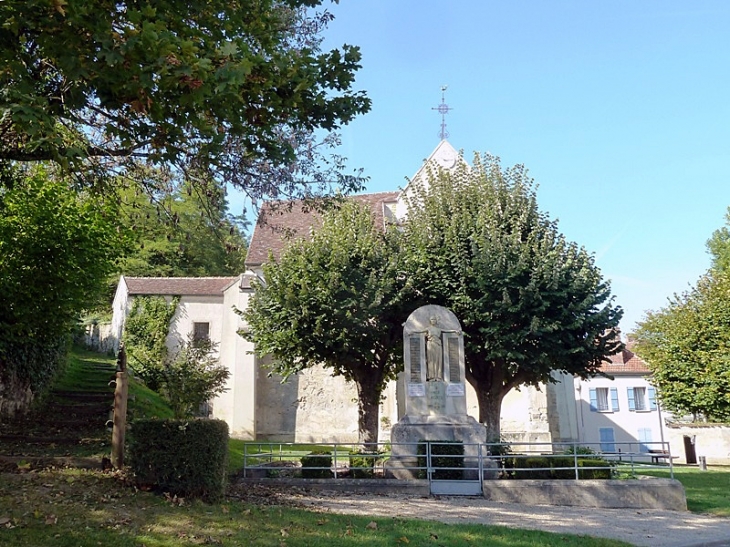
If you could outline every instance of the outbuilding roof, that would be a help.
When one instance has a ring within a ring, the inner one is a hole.
[[[176,295],[183,296],[187,295],[212,296],[221,295],[225,289],[238,281],[239,277],[124,277],[130,295]]]
[[[617,354],[611,356],[611,362],[603,364],[601,368],[602,372],[612,375],[619,374],[626,374],[647,375],[651,374],[646,362],[627,348]]]

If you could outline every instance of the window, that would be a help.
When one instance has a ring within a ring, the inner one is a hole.
[[[610,388],[610,404],[609,401],[609,388],[591,388],[589,392],[590,396],[590,401],[591,411],[606,412],[616,412],[619,410],[618,395],[617,388]]]
[[[209,340],[209,327],[210,327],[208,322],[193,322],[193,341],[196,342],[204,340]]]
[[[629,406],[630,411],[650,411],[657,410],[655,389],[652,387],[629,387],[627,391]]]
[[[640,452],[649,452],[651,447],[652,439],[652,430],[649,428],[642,428],[638,430],[638,439],[640,443]]]
[[[600,446],[602,452],[616,452],[614,432],[614,429],[609,427],[610,428],[599,428],[599,432]]]

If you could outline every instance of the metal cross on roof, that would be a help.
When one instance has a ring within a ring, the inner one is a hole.
[[[440,113],[442,118],[441,127],[439,134],[440,139],[444,140],[448,138],[449,134],[446,128],[445,116],[449,111],[454,109],[448,106],[445,102],[445,92],[448,86],[444,84],[441,88],[442,96],[441,100],[441,104],[436,107],[432,108],[432,110],[436,110]]]

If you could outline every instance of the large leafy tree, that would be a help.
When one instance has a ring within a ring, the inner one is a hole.
[[[286,378],[318,363],[356,384],[359,406],[359,439],[361,443],[377,442],[379,402],[386,382],[393,378],[401,363],[402,323],[408,314],[404,312],[404,278],[398,272],[397,231],[376,226],[371,209],[352,201],[347,201],[338,209],[325,213],[322,226],[316,230],[311,239],[292,242],[278,260],[271,259],[264,267],[264,281],[259,285],[242,315],[248,327],[241,334],[256,345],[256,354],[272,356],[272,370]]]
[[[342,159],[331,155],[328,169],[320,160],[333,137],[319,141],[314,135],[318,130],[331,131],[369,109],[369,98],[351,89],[360,59],[358,48],[346,45],[331,51],[321,51],[321,34],[332,15],[313,11],[323,0],[169,0],[163,1],[5,0],[0,5],[0,161],[52,161],[68,169],[83,183],[98,184],[100,175],[118,175],[139,162],[168,166],[183,180],[225,180],[258,199],[265,196],[308,195],[335,182],[349,190],[360,183],[357,177],[342,176]]]
[[[678,416],[691,415],[693,420],[730,421],[730,212],[727,213],[725,225],[714,232],[706,244],[712,259],[711,267],[690,290],[669,299],[667,306],[657,311],[650,311],[639,324],[635,334],[637,341],[636,351],[648,364],[653,374],[653,381],[658,388],[663,406]]]
[[[245,223],[239,218],[229,214],[224,192],[219,185],[185,184],[180,188],[160,183],[162,177],[155,183],[156,191],[150,191],[152,184],[145,187],[136,184],[118,191],[122,212],[121,221],[131,233],[135,243],[134,248],[118,261],[118,273],[135,276],[211,276],[236,275],[243,271],[247,243],[242,231]]]
[[[533,182],[521,165],[503,171],[497,158],[477,155],[472,168],[461,160],[454,171],[431,171],[426,184],[413,183],[403,235],[403,254],[410,282],[418,290],[421,302],[442,305],[452,310],[461,321],[465,338],[466,376],[478,396],[480,420],[487,428],[488,441],[499,441],[501,402],[510,389],[551,381],[552,371],[561,371],[583,377],[597,374],[602,362],[621,347],[616,331],[622,311],[613,304],[608,282],[604,281],[590,254],[576,244],[566,240],[552,220],[538,208]]]
[[[715,231],[707,242],[707,247],[712,259],[712,269],[723,272],[730,272],[730,207],[725,216],[725,225]]]
[[[27,170],[16,169],[5,171],[5,178],[13,180],[12,186],[0,189],[0,382],[3,386],[3,395],[15,396],[28,390],[35,393],[43,389],[63,361],[65,350],[64,340],[79,313],[93,303],[103,290],[104,282],[114,266],[114,259],[127,244],[124,230],[117,230],[118,206],[111,200],[88,192],[78,193],[70,187],[69,182],[51,170],[36,167]]]
[[[730,277],[725,273],[716,272],[702,277],[691,290],[671,298],[667,306],[656,312],[649,312],[635,332],[637,340],[636,351],[647,363],[653,374],[653,382],[658,389],[663,407],[679,416],[691,415],[694,420],[700,419],[723,422],[730,420]]]

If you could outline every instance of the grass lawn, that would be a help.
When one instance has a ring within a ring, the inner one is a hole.
[[[682,483],[685,489],[689,511],[717,516],[730,517],[730,467],[718,466],[710,466],[707,471],[702,471],[695,467],[674,466],[674,477]],[[640,474],[645,475],[669,478],[669,471],[659,470],[641,470]]]
[[[52,469],[21,474],[5,474],[0,477],[0,545],[14,547],[48,545],[59,547],[95,547],[99,545],[121,547],[165,547],[198,545],[296,547],[339,546],[349,547],[462,546],[532,547],[560,545],[564,547],[616,547],[629,545],[622,542],[578,536],[475,525],[453,525],[396,518],[375,518],[319,513],[295,508],[248,504],[236,501],[215,505],[166,499],[162,496],[140,491],[125,485],[114,475],[93,471]]]

